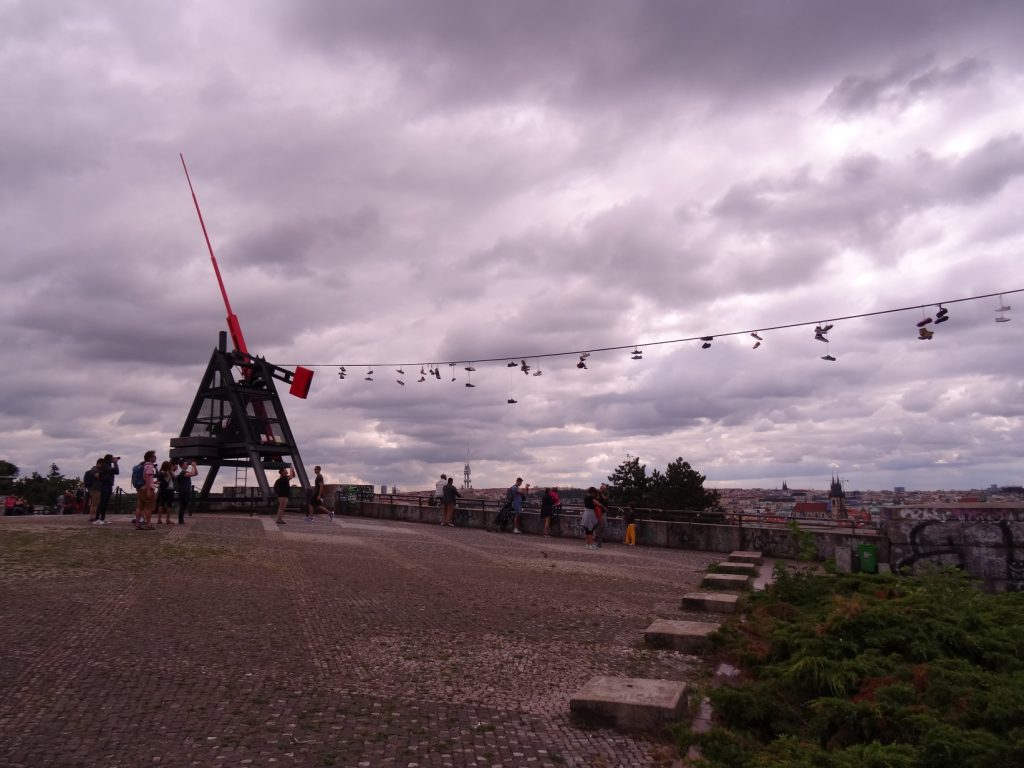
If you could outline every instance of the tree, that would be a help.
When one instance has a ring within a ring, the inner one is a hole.
[[[630,457],[627,453],[627,459],[615,469],[612,475],[608,476],[609,486],[609,501],[617,505],[626,505],[632,502],[638,506],[643,506],[649,490],[650,481],[646,473],[646,465],[641,465],[639,457]]]
[[[18,479],[13,485],[12,492],[17,495],[24,497],[30,504],[39,505],[53,505],[60,494],[75,490],[79,484],[79,480],[64,478],[56,464],[52,462],[48,475],[44,477],[35,471],[28,477]]]
[[[706,477],[693,469],[689,463],[679,457],[668,465],[664,474],[655,469],[650,479],[650,489],[647,499],[648,506],[664,509],[689,510],[702,510],[717,509],[719,504],[719,496],[717,492],[704,489],[703,484]]]
[[[20,473],[19,468],[14,464],[5,460],[0,460],[0,492],[5,494],[10,492],[16,479]]]

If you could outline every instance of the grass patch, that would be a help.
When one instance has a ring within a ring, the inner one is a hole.
[[[717,724],[706,734],[692,733],[685,724],[675,728],[681,750],[698,745],[708,768],[986,768],[1024,766],[1024,593],[987,594],[960,573],[944,572],[906,579],[889,576],[826,575],[782,571],[770,589],[749,597],[746,613],[727,622],[716,638],[720,656],[748,672],[740,684],[709,690]]]
[[[7,531],[0,539],[0,569],[5,575],[37,578],[53,575],[66,576],[71,573],[106,571],[129,571],[161,562],[194,562],[202,560],[245,558],[247,553],[232,547],[206,544],[166,543],[163,536],[129,530],[119,531],[90,529],[81,530]]]

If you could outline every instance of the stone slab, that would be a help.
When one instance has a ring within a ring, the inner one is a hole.
[[[759,566],[751,562],[739,562],[725,561],[716,564],[715,568],[717,572],[738,574],[752,576],[757,574]]]
[[[724,589],[744,590],[749,589],[750,577],[745,575],[735,574],[710,573],[706,574],[702,582],[702,586],[713,587]]]
[[[730,553],[728,560],[731,562],[742,562],[758,564],[762,563],[762,553],[759,551],[734,551]]]
[[[697,610],[718,613],[735,613],[740,596],[734,593],[710,592],[693,592],[682,596],[682,608],[686,610]]]
[[[679,718],[686,705],[686,683],[677,681],[597,676],[592,678],[575,694],[570,698],[570,711],[574,717],[605,723],[623,730],[644,730],[660,727]]]
[[[674,650],[686,653],[696,653],[706,648],[710,642],[709,638],[719,627],[718,623],[691,621],[659,619],[651,624],[645,631],[644,636],[645,643],[648,647]]]

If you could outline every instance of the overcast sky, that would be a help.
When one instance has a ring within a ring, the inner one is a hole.
[[[1004,296],[1012,322],[996,323],[999,297],[947,304],[950,319],[922,342],[915,324],[937,308],[835,322],[827,345],[814,339],[815,321],[1024,288],[1024,45],[1024,3],[1009,1],[510,2],[112,1],[0,0],[0,208],[5,344],[0,356],[0,457],[42,473],[52,461],[74,476],[107,451],[135,460],[149,447],[167,457],[226,318],[178,155],[184,153],[231,300],[251,351],[280,364],[319,365],[308,400],[283,398],[305,465],[322,464],[329,482],[385,483],[406,490],[430,487],[441,471],[461,476],[468,456],[476,486],[596,484],[631,454],[655,469],[681,455],[707,476],[710,487],[826,487],[836,471],[855,489],[983,487],[1024,482],[1024,293]],[[799,323],[811,326],[765,332],[759,349],[747,334],[674,344],[656,342]],[[635,343],[644,349],[639,362],[626,351],[596,352],[578,370],[578,352]],[[440,364],[443,379],[418,382],[420,365]],[[504,359],[477,366],[467,389],[466,360]],[[535,377],[504,365],[526,358]]]

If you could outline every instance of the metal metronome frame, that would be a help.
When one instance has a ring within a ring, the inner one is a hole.
[[[287,420],[275,383],[275,379],[291,384],[295,382],[294,373],[247,354],[227,350],[226,332],[222,332],[179,436],[171,440],[171,458],[187,458],[210,468],[202,487],[200,498],[208,497],[219,469],[223,467],[252,468],[264,498],[270,500],[272,484],[266,472],[285,468],[289,458],[302,488],[308,491],[309,483],[300,454]],[[237,379],[233,370],[237,368],[243,373]]]
[[[251,355],[248,351],[237,316],[233,313],[183,156],[179,154],[227,312],[227,327],[232,339],[233,351],[227,351],[227,332],[220,332],[219,339],[179,437],[171,440],[170,458],[195,460],[197,464],[211,467],[201,490],[201,498],[207,498],[220,467],[253,468],[264,499],[271,499],[271,485],[266,471],[288,467],[285,459],[290,458],[303,491],[310,489],[308,479],[274,382],[275,378],[291,385],[289,393],[304,399],[308,394],[313,374],[311,370],[297,365],[294,372],[271,364],[262,358]],[[241,374],[237,380],[234,374],[236,367]]]

